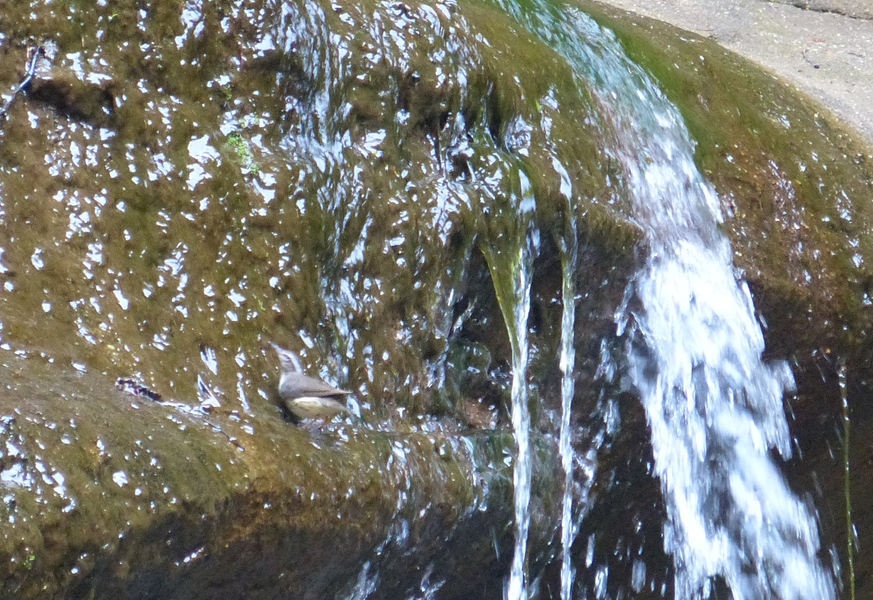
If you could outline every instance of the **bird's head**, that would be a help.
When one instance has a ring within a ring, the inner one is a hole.
[[[294,352],[285,349],[271,342],[270,344],[276,352],[279,358],[283,372],[291,372],[302,373],[303,371],[299,357]]]

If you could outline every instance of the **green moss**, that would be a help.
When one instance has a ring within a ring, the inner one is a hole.
[[[777,324],[783,315],[766,307],[778,297],[790,298],[806,307],[780,327],[806,339],[805,344],[815,347],[815,340],[831,339],[831,343],[855,345],[854,334],[847,335],[839,329],[865,330],[868,317],[861,304],[873,258],[873,240],[866,233],[873,222],[873,172],[863,157],[863,147],[822,109],[768,73],[710,41],[642,17],[632,17],[598,4],[585,3],[586,11],[615,32],[630,57],[655,77],[667,97],[678,106],[695,141],[698,166],[717,189],[728,217],[724,226],[735,250],[735,261],[761,296],[764,308]]]
[[[514,442],[507,433],[454,434],[386,433],[346,425],[310,430],[290,426],[273,413],[242,416],[220,412],[200,416],[113,390],[100,375],[76,373],[41,360],[6,357],[0,373],[3,453],[0,462],[8,481],[21,481],[4,488],[5,517],[0,524],[0,556],[7,567],[0,589],[21,599],[89,592],[100,597],[126,597],[144,593],[174,598],[212,588],[220,581],[236,590],[263,586],[265,573],[279,590],[288,585],[332,596],[341,581],[351,580],[398,520],[408,522],[415,544],[412,551],[438,563],[446,541],[467,535],[462,523],[477,518],[479,504],[491,507],[487,518],[509,523],[511,507],[511,476],[503,458]],[[539,470],[545,475],[559,466],[551,460]],[[536,445],[551,443],[538,437]]]
[[[250,144],[239,131],[235,131],[227,135],[227,143],[233,151],[243,167],[251,173],[251,175],[256,177],[260,173],[260,168],[255,160]]]

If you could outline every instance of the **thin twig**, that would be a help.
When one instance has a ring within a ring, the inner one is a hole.
[[[41,45],[28,50],[29,58],[24,78],[20,82],[17,87],[13,90],[12,95],[0,109],[0,119],[6,116],[17,95],[22,92],[27,85],[29,85],[33,78],[40,58],[44,55],[44,49]]]

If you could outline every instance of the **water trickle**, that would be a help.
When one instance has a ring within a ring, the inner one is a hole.
[[[511,392],[513,433],[516,445],[516,452],[513,463],[515,542],[511,573],[505,585],[505,596],[507,600],[526,599],[528,595],[527,558],[528,536],[530,524],[530,506],[532,463],[530,447],[530,417],[527,379],[529,343],[527,325],[530,307],[530,293],[534,256],[538,243],[538,231],[529,228],[530,216],[525,208],[529,205],[523,200],[519,206],[520,238],[515,247],[498,249],[490,248],[485,250],[497,297],[503,314],[510,340],[512,352],[512,381]]]
[[[527,540],[530,521],[529,513],[531,477],[530,434],[530,416],[528,404],[527,381],[528,352],[527,323],[530,305],[529,295],[532,271],[532,260],[529,248],[526,244],[513,270],[513,277],[515,281],[516,303],[513,313],[515,334],[512,344],[513,365],[512,369],[513,379],[511,391],[512,403],[512,420],[517,449],[516,460],[513,466],[514,504],[516,527],[516,540],[507,596],[508,600],[528,597],[525,590],[527,547]]]
[[[562,300],[563,304],[560,366],[562,374],[562,414],[559,443],[561,461],[564,472],[564,490],[562,500],[561,535],[562,556],[561,575],[561,600],[571,600],[575,572],[572,563],[571,549],[576,536],[576,525],[573,508],[573,470],[575,454],[571,445],[572,435],[570,418],[575,387],[574,382],[575,354],[574,338],[575,328],[575,297],[576,293],[575,278],[578,260],[577,223],[575,217],[570,217],[567,229],[566,239],[562,240],[561,256],[562,272]],[[567,194],[567,201],[571,202],[572,194]]]

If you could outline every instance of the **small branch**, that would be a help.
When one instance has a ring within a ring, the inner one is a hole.
[[[810,59],[808,55],[808,49],[804,49],[802,52],[802,55],[805,61],[815,69],[819,69],[821,65],[818,63]]]
[[[18,94],[22,92],[31,82],[35,73],[39,60],[44,54],[44,49],[41,45],[34,48],[28,48],[28,60],[25,75],[16,88],[13,90],[12,95],[0,109],[0,119],[4,118],[7,114],[11,106]]]

